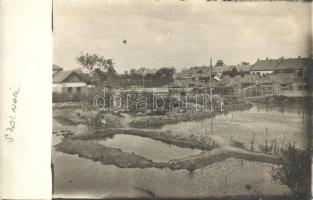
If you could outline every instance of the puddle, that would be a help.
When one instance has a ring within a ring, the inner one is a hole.
[[[171,145],[152,139],[138,136],[122,134],[115,134],[112,138],[108,138],[100,140],[96,140],[98,143],[108,147],[118,148],[125,152],[137,154],[154,161],[167,162],[173,159],[176,159],[198,154],[202,151],[198,149],[183,148],[173,145]]]

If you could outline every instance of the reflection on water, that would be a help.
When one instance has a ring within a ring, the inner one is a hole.
[[[269,104],[255,104],[255,107],[257,111],[262,112],[275,113],[273,112],[279,113],[283,115],[285,113],[290,114],[294,114],[301,115],[306,114],[306,110],[304,106],[304,105],[299,104],[295,105],[284,105],[286,104],[278,105],[274,105],[276,106]]]
[[[166,144],[159,141],[148,138],[138,136],[122,134],[118,134],[110,138],[103,139],[101,140],[97,140],[97,142],[105,146],[116,148],[118,148],[125,152],[134,153],[155,161],[166,162],[170,160],[185,157],[191,155],[197,154],[201,152],[201,150],[190,149],[188,148],[183,148],[173,145]]]
[[[300,106],[296,107],[284,108],[285,106],[273,108],[275,107],[260,105],[257,104],[249,110],[241,111],[236,111],[224,114],[217,115],[213,118],[209,119],[204,119],[197,122],[193,121],[185,122],[181,122],[177,124],[166,125],[162,128],[172,132],[175,134],[190,135],[190,133],[197,134],[201,134],[216,135],[226,139],[238,141],[243,143],[247,149],[253,148],[259,152],[261,146],[275,144],[282,148],[290,144],[294,144],[299,148],[305,148],[306,142],[306,135],[305,129],[308,118],[307,117],[307,112]]]

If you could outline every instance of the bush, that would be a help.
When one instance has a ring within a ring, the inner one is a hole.
[[[311,196],[310,188],[311,182],[311,162],[310,155],[309,151],[305,150],[298,149],[291,145],[290,144],[287,148],[282,151],[280,157],[287,161],[286,165],[281,165],[276,167],[272,169],[271,173],[272,179],[280,183],[280,184],[284,184],[288,186],[294,193],[296,199],[306,199]]]

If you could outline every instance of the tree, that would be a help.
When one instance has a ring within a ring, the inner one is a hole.
[[[245,61],[241,61],[241,65],[249,65],[250,63]]]
[[[220,59],[218,60],[217,61],[215,65],[216,66],[224,66],[224,61]]]
[[[110,74],[116,74],[116,72],[113,65],[114,65],[113,60],[111,59],[106,59],[102,56],[98,56],[97,54],[81,53],[81,55],[76,57],[76,60],[83,68],[84,69],[90,72],[90,73],[95,71],[97,69],[103,72],[106,72]]]
[[[97,81],[94,82],[101,82],[105,80],[109,77],[116,77],[117,74],[114,68],[114,64],[112,59],[106,59],[102,56],[96,55],[98,54],[81,53],[81,55],[76,57],[76,61],[81,65],[83,69],[88,71],[90,75],[93,74],[93,79]]]
[[[154,78],[159,79],[163,79],[172,81],[172,76],[173,76],[175,72],[175,68],[171,67],[166,67],[159,69],[153,76]]]
[[[232,77],[235,77],[238,73],[238,71],[234,66],[230,72],[230,76]]]

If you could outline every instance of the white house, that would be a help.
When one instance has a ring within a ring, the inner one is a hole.
[[[266,60],[259,60],[252,66],[250,70],[250,74],[255,75],[265,76],[268,75],[272,74],[278,65],[280,61],[281,60],[276,59],[274,60],[266,58]]]
[[[53,66],[53,92],[65,94],[77,94],[86,93],[87,91],[87,83],[79,74],[74,71],[63,71],[63,69],[58,66],[54,65]]]

